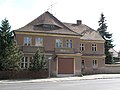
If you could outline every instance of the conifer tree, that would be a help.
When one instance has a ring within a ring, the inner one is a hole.
[[[31,63],[31,68],[30,69],[34,71],[37,71],[46,69],[46,57],[43,52],[42,54],[40,50],[41,49],[38,49],[33,57],[33,59]]]
[[[111,53],[110,54],[109,49],[114,47],[115,46],[111,43],[113,42],[111,38],[112,38],[112,34],[111,34],[107,31],[107,27],[108,27],[106,24],[106,20],[104,15],[102,12],[101,15],[99,22],[98,20],[99,26],[98,30],[100,34],[105,41],[104,48],[105,46],[105,56],[106,54],[105,63],[107,64],[111,64],[115,61],[113,61]]]
[[[9,24],[8,20],[7,19],[3,19],[5,20],[2,20],[0,28],[0,70],[7,70],[5,71],[10,70],[15,70],[19,69],[19,64],[20,60],[18,48],[16,42],[14,38],[14,35],[12,31],[10,31],[11,27]]]

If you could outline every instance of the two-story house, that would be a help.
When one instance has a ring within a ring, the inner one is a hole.
[[[81,75],[81,73],[91,73],[96,69],[100,69],[98,68],[104,67],[105,62],[104,47],[104,39],[100,36],[99,32],[98,32],[83,24],[81,20],[77,20],[77,23],[64,23],[59,20],[47,11],[34,20],[29,23],[23,27],[16,30],[14,30],[14,32],[16,36],[17,43],[20,49],[21,50],[22,50],[24,54],[24,58],[21,62],[21,68],[25,69],[29,68],[32,58],[38,48],[40,48],[41,52],[46,53],[44,54],[48,57],[49,67],[50,74],[54,76],[65,75]]]

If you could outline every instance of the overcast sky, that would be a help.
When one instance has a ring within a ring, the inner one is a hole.
[[[113,44],[117,46],[114,47],[115,50],[119,51],[120,49],[120,35],[119,37],[120,29],[120,25],[119,27],[120,21],[120,0],[0,0],[0,21],[6,18],[8,19],[11,26],[12,26],[12,30],[19,28],[25,25],[36,18],[43,13],[48,10],[51,13],[61,21],[63,22],[76,23],[76,20],[82,20],[82,23],[87,25],[96,30],[97,30],[98,26],[98,21],[100,17],[100,14],[103,12],[106,18],[108,27],[108,31],[111,33],[113,33],[113,40],[114,40]],[[52,9],[51,7],[52,4]]]

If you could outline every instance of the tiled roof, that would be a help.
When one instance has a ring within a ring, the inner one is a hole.
[[[66,26],[75,32],[76,32],[82,35],[83,36],[79,39],[88,40],[104,40],[99,33],[99,32],[94,30],[86,25],[82,24],[79,25],[70,23],[64,23]]]
[[[41,32],[46,33],[61,34],[66,34],[75,35],[79,35],[79,34],[73,31],[67,27],[55,17],[47,11],[47,12],[44,13],[34,20],[23,27],[13,31],[27,31],[36,32],[43,33]],[[36,28],[35,30],[35,26],[41,27],[39,26],[43,25],[45,24],[46,25],[53,25],[59,28],[55,29],[51,29],[49,30],[50,29],[40,28]]]
[[[74,35],[77,36],[75,35],[79,36],[83,36],[79,39],[88,40],[104,40],[99,33],[99,32],[96,31],[92,29],[86,25],[82,24],[82,23],[78,25],[79,24],[67,23],[63,23],[60,21],[55,17],[47,11],[47,12],[44,13],[34,20],[23,27],[13,31],[23,31],[32,32],[45,33],[60,34]],[[41,27],[44,25],[49,25],[57,27],[55,28],[47,28]]]

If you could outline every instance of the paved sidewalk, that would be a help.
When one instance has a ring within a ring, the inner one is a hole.
[[[24,80],[0,80],[0,84],[4,84],[13,83],[28,83],[41,82],[53,82],[62,81],[66,81],[79,80],[88,80],[101,79],[109,79],[116,78],[120,78],[120,74],[97,74],[93,75],[88,75],[81,77],[76,77],[78,76],[74,77],[69,77],[55,78],[50,78],[42,79],[38,79]]]

